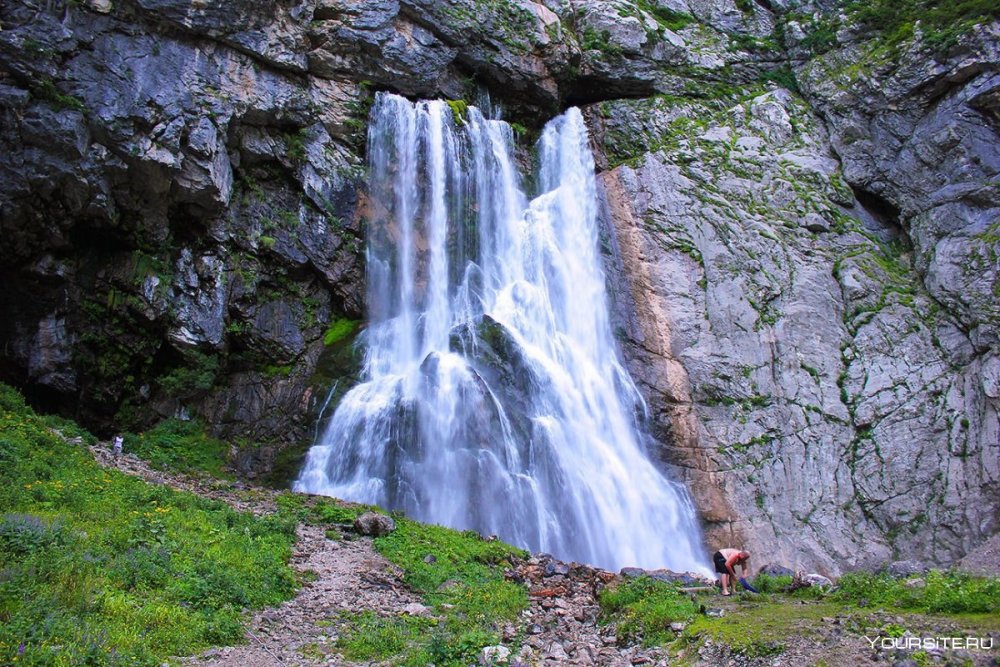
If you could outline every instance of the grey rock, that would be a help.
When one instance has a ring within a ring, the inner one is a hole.
[[[801,580],[808,585],[820,588],[833,588],[833,582],[829,578],[819,574],[813,573],[809,573],[802,576]]]
[[[498,665],[503,664],[507,664],[511,654],[511,650],[505,646],[499,645],[494,646],[487,646],[480,650],[479,655],[479,664],[486,666]]]
[[[412,616],[425,616],[431,613],[431,608],[419,603],[410,603],[402,607],[401,613]]]
[[[391,517],[373,512],[365,512],[356,518],[354,522],[354,528],[359,534],[377,537],[393,532],[396,528],[395,522]]]
[[[887,574],[895,578],[903,579],[926,573],[930,569],[925,563],[913,560],[899,560],[889,563],[885,570]]]
[[[775,577],[784,576],[792,576],[795,574],[793,570],[784,566],[777,564],[768,564],[758,569],[758,574]]]
[[[994,494],[981,482],[995,475],[995,462],[987,461],[984,424],[996,423],[996,406],[984,398],[993,389],[991,353],[978,358],[991,336],[990,305],[972,304],[997,272],[988,261],[981,274],[960,278],[955,269],[985,217],[974,211],[961,213],[972,225],[959,232],[947,229],[958,213],[942,203],[931,218],[908,226],[911,233],[952,234],[951,241],[935,242],[943,257],[922,263],[924,241],[914,237],[912,254],[890,208],[867,194],[856,174],[872,165],[853,143],[842,167],[831,157],[831,143],[839,155],[846,126],[834,119],[832,138],[821,120],[784,91],[775,91],[720,112],[693,104],[608,102],[588,114],[594,136],[600,140],[608,169],[603,174],[611,285],[616,297],[616,325],[623,333],[628,364],[650,407],[655,439],[674,445],[660,451],[676,474],[688,484],[705,525],[709,548],[742,544],[792,567],[831,573],[890,556],[890,543],[931,563],[949,563],[996,522],[979,508],[995,505]],[[896,188],[908,196],[942,188],[943,168],[924,164],[922,184],[906,175]],[[817,77],[824,115],[857,113],[857,98],[838,97]],[[884,144],[875,152],[883,167],[871,179],[900,171],[894,147]],[[958,106],[933,107],[938,129],[968,117]],[[957,534],[928,543],[920,525],[962,525]],[[929,305],[946,294],[961,292],[974,318],[966,318],[955,295],[944,312]],[[941,135],[936,155],[947,161],[947,145],[966,145]],[[885,108],[872,91],[862,106],[869,110]],[[990,162],[973,141],[966,149]],[[856,201],[847,183],[859,188],[864,201]],[[903,461],[937,461],[912,468]],[[908,133],[916,109],[906,111]],[[887,254],[886,241],[902,250]],[[931,471],[949,470],[948,481]],[[977,119],[975,133],[989,129]],[[928,493],[943,502],[928,505]]]
[[[544,572],[546,576],[554,576],[567,575],[570,571],[570,567],[565,563],[557,561],[551,561],[545,565]]]

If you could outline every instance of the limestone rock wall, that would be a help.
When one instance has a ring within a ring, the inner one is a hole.
[[[609,219],[609,254],[622,268],[621,333],[633,371],[646,391],[659,441],[674,443],[662,455],[689,482],[712,545],[745,544],[762,559],[833,573],[908,554],[947,565],[1000,528],[1000,437],[998,431],[996,312],[998,290],[997,123],[989,101],[997,94],[995,26],[975,32],[943,63],[925,53],[902,58],[911,65],[872,62],[868,72],[860,47],[852,43],[796,66],[804,95],[754,86],[710,101],[662,99],[603,103],[588,110],[594,134],[608,161],[602,176]]]

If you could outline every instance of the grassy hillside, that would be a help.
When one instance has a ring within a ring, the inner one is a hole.
[[[295,521],[284,515],[258,519],[217,503],[101,468],[83,445],[94,438],[68,422],[36,415],[11,388],[0,386],[0,664],[53,665],[159,665],[165,656],[190,653],[203,647],[242,639],[242,610],[276,604],[290,597],[297,587],[294,573],[287,565],[295,532]]]
[[[159,665],[172,656],[189,655],[207,647],[242,642],[246,612],[290,599],[299,585],[288,563],[299,522],[326,526],[329,539],[342,539],[341,529],[367,508],[288,493],[277,495],[277,511],[262,518],[234,511],[225,504],[144,481],[97,465],[87,447],[95,438],[70,422],[34,413],[15,390],[0,383],[0,665]],[[504,580],[502,569],[523,552],[497,541],[486,541],[473,532],[461,532],[396,517],[397,531],[374,540],[375,549],[403,569],[405,582],[434,610],[434,617],[381,617],[364,611],[325,621],[341,628],[337,649],[345,658],[361,660],[391,658],[401,665],[467,665],[481,647],[498,641],[498,622],[515,618],[528,604],[524,587]],[[206,437],[197,425],[169,421],[147,433],[126,437],[126,451],[133,451],[161,469],[225,476],[224,444]]]

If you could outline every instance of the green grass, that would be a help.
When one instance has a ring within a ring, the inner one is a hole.
[[[347,503],[329,498],[312,497],[290,492],[285,492],[276,497],[279,513],[291,517],[300,522],[316,525],[351,524],[361,514],[367,511],[385,512],[375,506]]]
[[[152,429],[143,433],[126,435],[124,441],[124,451],[133,453],[150,462],[154,467],[164,470],[173,470],[185,473],[206,473],[214,477],[227,478],[231,476],[227,469],[227,456],[229,447],[225,442],[207,435],[203,426],[198,421],[184,421],[168,418]]]
[[[784,651],[786,641],[791,638],[809,635],[810,628],[822,623],[824,618],[834,617],[845,612],[843,605],[827,602],[767,601],[760,602],[750,602],[730,611],[722,618],[698,616],[685,629],[681,637],[682,641],[690,643],[702,642],[706,639],[728,646],[735,655],[751,659],[766,658],[779,654]]]
[[[409,616],[381,617],[370,611],[346,616],[346,622],[341,631],[342,635],[336,644],[345,658],[353,661],[372,660],[384,660],[404,652],[408,647],[417,643],[437,622],[433,619]]]
[[[672,640],[675,636],[669,627],[672,622],[691,620],[698,611],[698,606],[686,595],[677,590],[677,586],[645,577],[641,577],[626,581],[615,587],[602,591],[599,596],[599,602],[602,612],[602,623],[616,622],[618,640],[650,646],[662,644]]]
[[[514,559],[527,556],[524,552],[498,541],[488,541],[471,531],[460,532],[439,526],[423,524],[396,516],[397,530],[374,540],[376,550],[404,570],[404,580],[434,611],[436,618],[376,617],[369,614],[356,615],[346,622],[338,644],[345,657],[352,659],[384,659],[395,656],[392,664],[419,667],[432,663],[440,667],[456,667],[473,663],[480,648],[501,642],[499,627],[502,622],[514,620],[528,603],[525,587],[503,579],[503,569]]]
[[[857,605],[885,607],[935,613],[962,614],[991,613],[1000,615],[1000,579],[975,576],[957,571],[941,571],[933,570],[923,577],[926,584],[922,587],[907,587],[903,581],[881,574],[855,572],[846,574],[838,581],[839,589],[833,594],[833,598]]]
[[[920,21],[920,28],[928,44],[936,48],[947,48],[954,44],[960,36],[976,24],[1000,19],[1000,5],[994,0],[866,0],[850,2],[847,6],[851,18],[878,32],[888,45],[895,46],[914,38],[916,23]]]
[[[285,513],[260,519],[237,512],[220,503],[159,486],[98,466],[83,445],[69,443],[52,429],[93,442],[93,437],[63,421],[36,415],[13,389],[0,384],[0,664],[35,665],[160,665],[169,656],[189,654],[212,645],[234,643],[243,639],[243,610],[278,604],[292,596],[298,583],[288,564],[297,522]]]

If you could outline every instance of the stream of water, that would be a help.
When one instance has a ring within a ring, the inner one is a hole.
[[[598,240],[596,182],[586,128],[579,110],[571,109],[546,125],[538,142],[534,197],[529,198],[516,162],[512,127],[470,106],[460,117],[443,101],[413,102],[380,92],[371,111],[369,138],[369,190],[371,205],[367,253],[369,324],[363,336],[365,359],[362,382],[345,395],[311,450],[294,489],[402,510],[415,519],[496,535],[524,548],[611,569],[627,566],[706,571],[692,505],[683,487],[670,480],[649,460],[643,446],[642,399],[623,365],[612,333]]]

